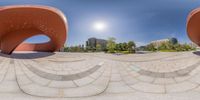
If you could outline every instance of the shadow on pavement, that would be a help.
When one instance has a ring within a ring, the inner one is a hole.
[[[200,51],[196,51],[194,52],[192,53],[199,56],[200,56]]]
[[[13,53],[10,55],[5,54],[1,53],[0,54],[1,57],[13,58],[18,59],[33,59],[46,57],[54,55],[56,53],[48,52],[27,52],[29,53],[26,52],[24,53]]]

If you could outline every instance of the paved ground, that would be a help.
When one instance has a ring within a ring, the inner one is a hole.
[[[116,55],[100,53],[37,53],[31,52],[33,53],[15,53],[10,56],[6,55],[0,54],[0,100],[37,100],[66,100],[70,99],[75,100],[111,100],[109,99],[118,100],[170,100],[200,100],[200,52],[195,52],[159,53],[136,54],[130,55]]]

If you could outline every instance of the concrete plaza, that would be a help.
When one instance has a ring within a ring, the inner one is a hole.
[[[196,51],[197,52],[161,52],[141,54],[118,55],[99,53],[64,53],[60,52],[54,53],[30,52],[23,53],[19,52],[13,54],[9,56],[8,55],[0,54],[0,100],[71,100],[111,100],[109,99],[118,100],[190,100],[200,100],[200,52]]]

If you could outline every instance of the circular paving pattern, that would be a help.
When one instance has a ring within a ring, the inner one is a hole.
[[[115,55],[99,53],[57,53],[53,54],[41,53],[38,54],[34,53],[26,53],[28,54],[19,53],[8,56],[0,55],[0,92],[17,92],[22,91],[27,94],[34,96],[49,97],[84,97],[97,96],[111,94],[136,93],[166,94],[175,93],[184,93],[190,91],[200,92],[199,90],[200,80],[200,58],[198,53],[189,52],[167,53],[158,53],[137,54],[129,55]],[[40,55],[38,59],[38,55]]]

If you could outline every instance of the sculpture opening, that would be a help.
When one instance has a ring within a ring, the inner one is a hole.
[[[14,51],[42,51],[45,52],[43,51],[49,52],[49,48],[53,48],[53,45],[51,45],[51,41],[52,42],[50,38],[48,36],[42,35],[36,35],[36,36],[32,36],[23,41],[21,42],[23,43],[21,43],[16,47]],[[38,37],[42,37],[41,36],[45,37],[46,38],[48,39],[44,41],[43,39],[43,41],[39,41],[38,38]],[[30,42],[26,40],[33,38],[36,38],[37,37],[37,41],[34,41]],[[48,48],[48,50],[45,49]]]
[[[17,6],[8,6],[0,7],[0,46],[1,52],[7,54],[11,54],[14,50],[21,51],[40,51],[53,52],[58,50],[62,47],[63,47],[67,37],[67,22],[65,17],[63,13],[59,10],[52,7],[45,6],[25,5],[21,5]],[[40,35],[42,33],[50,38],[50,42],[40,43],[21,43],[24,41],[28,38],[29,38],[36,35]]]
[[[37,35],[30,37],[26,39],[23,43],[43,43],[51,41],[50,40],[50,38],[48,36],[44,35]]]

